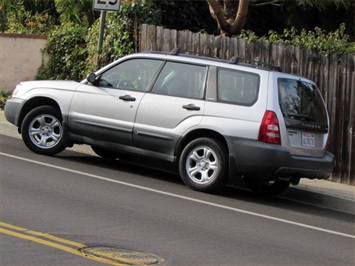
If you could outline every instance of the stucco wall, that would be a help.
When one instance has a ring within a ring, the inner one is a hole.
[[[43,60],[46,60],[45,56],[42,54],[41,50],[45,47],[47,39],[46,36],[38,35],[8,34],[0,33],[0,90],[4,90],[13,91],[15,87],[20,81],[33,80]]]

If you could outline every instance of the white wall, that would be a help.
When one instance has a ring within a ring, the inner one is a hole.
[[[9,34],[8,34],[0,33],[0,90],[4,90],[13,91],[15,87],[20,81],[33,80],[43,60],[47,60],[45,55],[42,54],[41,50],[45,47],[47,40],[46,36],[40,35]]]

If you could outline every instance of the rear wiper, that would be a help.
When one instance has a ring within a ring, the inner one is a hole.
[[[302,121],[315,122],[314,118],[307,115],[301,114],[291,113],[287,113],[287,117],[289,118],[301,120]]]

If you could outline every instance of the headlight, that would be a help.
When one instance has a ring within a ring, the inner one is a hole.
[[[21,84],[18,84],[12,94],[13,97],[17,95],[20,90],[22,86]]]

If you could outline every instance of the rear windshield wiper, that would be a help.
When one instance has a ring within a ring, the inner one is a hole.
[[[297,119],[303,121],[311,122],[315,122],[315,119],[314,118],[304,114],[288,113],[287,112],[287,117],[293,119]]]

